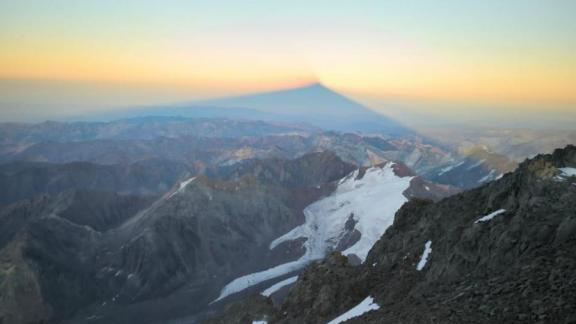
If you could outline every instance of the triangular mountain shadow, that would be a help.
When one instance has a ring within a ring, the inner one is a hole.
[[[319,83],[314,83],[309,85],[301,87],[262,93],[210,100],[193,103],[194,106],[204,106],[228,108],[247,108],[275,115],[274,119],[279,118],[283,120],[294,122],[305,122],[329,130],[371,132],[393,135],[401,135],[412,134],[413,132],[393,119],[376,112],[353,100]]]
[[[319,83],[314,83],[303,87],[230,97],[161,106],[157,105],[92,116],[88,120],[111,120],[129,118],[137,118],[147,116],[176,116],[198,118],[220,118],[243,119],[306,124],[326,130],[346,132],[355,132],[379,134],[391,136],[401,136],[412,135],[416,133],[392,119],[374,111],[351,99]]]

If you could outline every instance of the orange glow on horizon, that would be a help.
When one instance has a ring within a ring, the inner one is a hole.
[[[144,85],[203,91],[208,95],[217,96],[219,92],[238,93],[265,91],[295,87],[318,81],[335,88],[365,96],[384,98],[505,103],[509,102],[555,104],[576,104],[576,58],[559,54],[542,60],[520,57],[507,57],[501,54],[472,59],[449,55],[429,48],[399,48],[396,53],[381,52],[378,48],[367,51],[329,46],[308,60],[292,52],[277,50],[271,52],[258,48],[254,52],[219,45],[199,51],[179,46],[160,46],[111,44],[109,49],[83,43],[61,41],[30,43],[23,42],[7,51],[0,52],[0,75],[1,79],[91,81],[127,85]]]

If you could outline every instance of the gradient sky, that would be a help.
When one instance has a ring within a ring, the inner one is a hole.
[[[459,102],[528,105],[534,109],[575,110],[576,96],[576,0],[492,0],[474,1],[452,0],[263,1],[105,0],[0,0],[0,103],[58,104],[64,103],[114,105],[181,100],[185,98],[206,97],[281,88],[317,81],[354,96],[382,100],[394,98]]]

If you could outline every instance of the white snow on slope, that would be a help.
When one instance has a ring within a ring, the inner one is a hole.
[[[326,324],[338,324],[346,321],[352,318],[360,316],[372,310],[376,310],[380,308],[380,306],[374,302],[373,298],[369,296],[359,304],[343,314]]]
[[[425,266],[426,265],[429,258],[431,251],[432,253],[431,244],[432,243],[429,239],[425,244],[424,250],[420,260],[416,268],[419,271],[421,271]]]
[[[211,303],[213,303],[233,294],[255,285],[259,284],[263,282],[289,273],[300,269],[306,266],[311,260],[306,260],[301,259],[290,262],[259,272],[249,274],[233,280],[222,289],[218,298]]]
[[[267,321],[263,321],[259,320],[257,321],[253,321],[252,324],[267,324]]]
[[[559,168],[559,169],[561,172],[561,176],[563,177],[567,177],[576,176],[576,168],[568,167],[564,167],[566,168]]]
[[[480,179],[479,178],[478,183],[482,183],[487,182],[493,180],[497,178],[497,176],[494,176],[498,173],[497,172],[496,170],[491,170],[489,173]]]
[[[296,282],[298,278],[298,276],[294,276],[279,282],[268,288],[261,293],[261,295],[268,297],[270,296],[282,288],[288,285],[292,284]]]
[[[455,168],[456,168],[465,163],[465,161],[462,161],[454,165],[451,165],[441,169],[438,173],[438,175],[441,175],[450,171]]]
[[[500,209],[496,211],[484,216],[474,222],[476,223],[489,221],[492,219],[496,216],[505,212],[506,210],[504,209]]]
[[[476,162],[476,163],[472,165],[467,168],[469,170],[473,169],[483,164],[483,163],[487,160],[483,159]]]
[[[412,177],[399,177],[395,175],[392,162],[382,167],[374,167],[367,169],[362,179],[356,179],[359,173],[358,169],[341,180],[335,192],[305,208],[305,223],[297,227],[272,242],[269,249],[273,249],[283,242],[295,240],[299,238],[306,238],[304,245],[306,251],[302,257],[294,261],[279,265],[273,268],[241,277],[234,280],[224,287],[219,297],[216,301],[254,285],[284,275],[302,268],[312,261],[321,259],[329,252],[335,249],[345,232],[345,224],[351,215],[356,222],[355,229],[362,233],[359,241],[341,253],[346,255],[355,254],[364,262],[369,250],[392,223],[396,212],[408,199],[402,194],[409,187]]]
[[[160,206],[167,200],[171,199],[172,197],[181,192],[191,183],[196,179],[196,177],[192,177],[188,179],[179,183],[179,187],[172,192],[168,191],[163,196],[158,199],[147,208],[139,212],[133,217],[126,221],[121,227],[126,229],[131,227],[141,219],[147,215],[152,211],[156,210]]]
[[[186,187],[188,185],[193,181],[197,178],[196,177],[192,177],[188,179],[179,183],[179,188],[168,196],[168,200],[176,194],[183,191]]]
[[[302,258],[315,259],[323,258],[325,254],[335,248],[344,233],[345,224],[350,216],[356,221],[355,229],[361,233],[361,239],[342,253],[346,255],[355,254],[364,262],[369,250],[392,223],[396,212],[408,199],[402,194],[409,187],[412,177],[401,178],[395,175],[391,163],[381,168],[375,167],[368,169],[362,179],[357,180],[358,170],[342,180],[333,194],[307,207],[304,211],[306,218],[306,222],[272,242],[270,246],[271,249],[284,242],[303,238],[307,239],[305,243],[306,253]]]

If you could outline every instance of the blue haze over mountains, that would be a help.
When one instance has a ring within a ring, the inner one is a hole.
[[[88,116],[87,120],[110,120],[148,116],[177,116],[199,118],[255,119],[274,122],[297,123],[303,123],[327,130],[350,132],[356,131],[366,133],[383,133],[387,135],[398,136],[413,134],[411,130],[395,120],[377,112],[319,83],[315,83],[303,87],[239,96],[159,106],[151,106]]]

